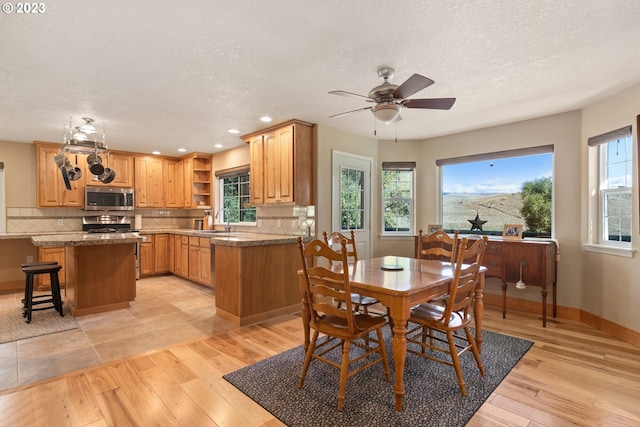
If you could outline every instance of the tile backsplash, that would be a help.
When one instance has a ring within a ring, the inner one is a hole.
[[[68,232],[82,231],[82,216],[100,215],[100,212],[89,212],[76,208],[21,208],[7,208],[7,233],[35,233]],[[315,235],[315,206],[302,207],[294,206],[256,207],[257,219],[256,224],[238,225],[231,224],[232,230],[272,234],[299,235]],[[194,225],[194,220],[202,218],[204,211],[195,209],[167,209],[163,210],[149,209],[136,209],[135,211],[121,212],[108,212],[114,215],[125,215],[130,217],[133,226],[135,215],[142,215],[142,230],[173,229],[192,229]]]

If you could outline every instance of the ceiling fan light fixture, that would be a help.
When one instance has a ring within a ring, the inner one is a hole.
[[[394,103],[385,103],[383,104],[379,104],[372,108],[371,110],[374,115],[376,119],[384,123],[389,123],[395,120],[400,114],[402,108],[401,105]]]

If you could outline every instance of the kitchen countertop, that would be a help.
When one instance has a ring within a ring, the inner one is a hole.
[[[105,245],[117,244],[134,243],[143,241],[143,238],[137,233],[119,233],[65,233],[36,235],[32,236],[31,240],[36,247],[76,246]]]
[[[88,233],[83,231],[55,232],[11,233],[0,233],[0,240],[21,239],[31,239],[35,246],[68,246],[101,245],[139,242],[144,241],[142,235],[165,234],[184,235],[189,236],[209,238],[212,245],[245,247],[296,243],[298,236],[290,235],[255,233],[251,232],[224,232],[212,233],[205,230],[179,229],[144,229],[137,233]],[[304,236],[304,241],[310,241],[313,237]]]
[[[297,235],[266,234],[247,232],[232,231],[228,233],[223,231],[213,233],[209,230],[175,229],[164,229],[146,230],[142,229],[140,234],[170,234],[191,236],[209,238],[212,245],[244,247],[286,244],[297,243]],[[307,241],[313,239],[305,236],[302,240]]]

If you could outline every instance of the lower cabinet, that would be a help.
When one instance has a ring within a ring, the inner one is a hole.
[[[188,262],[189,267],[188,278],[191,280],[206,286],[212,287],[211,278],[211,243],[209,238],[195,237],[191,236],[189,239]]]
[[[140,276],[147,276],[155,274],[160,274],[169,272],[169,250],[168,246],[169,236],[168,234],[145,234],[141,236],[146,238],[146,241],[140,243],[139,263],[140,265]]]
[[[147,240],[140,244],[140,277],[156,274],[171,273],[209,287],[213,287],[211,272],[211,238],[168,234],[143,235]]]
[[[51,261],[55,261],[62,265],[62,269],[58,273],[60,285],[64,285],[65,281],[65,252],[64,247],[40,247],[38,250],[38,262]],[[37,280],[36,286],[38,290],[47,290],[51,288],[50,276],[47,274],[41,274],[36,276]]]
[[[152,275],[154,271],[153,261],[154,261],[154,235],[141,235],[147,239],[140,243],[139,250],[139,266],[140,276]]]
[[[153,270],[155,274],[169,272],[168,245],[168,234],[158,234],[154,236],[153,244],[154,264],[154,268]]]

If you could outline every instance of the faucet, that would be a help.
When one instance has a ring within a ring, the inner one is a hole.
[[[228,215],[227,220],[227,224],[224,228],[225,232],[230,232],[231,230],[230,222],[230,218]],[[215,215],[216,220],[217,219],[220,213],[224,211],[228,211],[228,209],[226,208],[220,208]],[[224,213],[223,216],[224,218]]]

